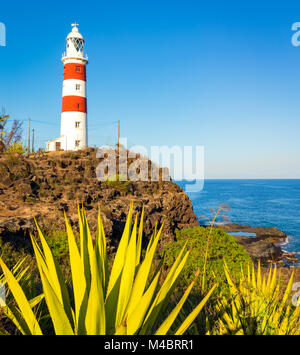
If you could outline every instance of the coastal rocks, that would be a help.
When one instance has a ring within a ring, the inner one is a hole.
[[[292,253],[283,253],[283,256],[288,262],[293,263],[297,263],[297,264],[299,263],[299,259],[297,258],[295,253],[291,252]]]
[[[248,240],[252,237],[249,237],[245,243],[245,241],[238,238],[237,239],[238,242],[243,245],[250,257],[255,260],[260,260],[264,262],[275,261],[277,261],[281,259],[283,255],[283,252],[281,248],[265,240],[259,240],[252,242]]]
[[[247,252],[251,257],[254,261],[260,260],[263,262],[269,262],[280,261],[287,256],[287,253],[284,253],[278,244],[285,242],[287,238],[286,234],[277,228],[273,227],[252,227],[248,225],[230,224],[218,225],[218,227],[221,228],[228,233],[233,235],[239,243],[243,245]],[[247,234],[251,234],[253,236],[247,236]]]
[[[277,228],[273,227],[252,227],[248,225],[232,224],[225,224],[220,227],[223,229],[228,233],[236,233],[240,232],[242,236],[245,233],[254,233],[256,236],[257,240],[263,240],[263,239],[276,243],[281,243],[285,241],[287,237],[287,235],[283,232]]]

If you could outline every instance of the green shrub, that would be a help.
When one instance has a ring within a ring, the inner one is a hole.
[[[25,257],[27,256],[29,260],[33,261],[33,249],[30,250],[28,246],[22,245],[24,246],[15,247],[12,243],[8,241],[4,241],[1,237],[0,240],[0,256],[4,261],[10,268],[14,267],[17,263]]]
[[[46,238],[46,239],[51,249],[54,256],[59,261],[63,261],[66,257],[67,259],[69,251],[68,246],[68,242],[67,233],[63,231],[53,231],[49,233],[48,234]]]
[[[69,276],[70,274],[70,266],[68,262],[69,253],[68,240],[67,233],[64,231],[54,230],[44,234],[46,235],[46,239],[50,247],[55,258],[58,262],[60,266],[65,277]]]
[[[186,229],[176,231],[176,241],[166,245],[162,252],[165,257],[165,261],[168,266],[172,266],[176,255],[187,241],[187,246],[190,250],[190,255],[188,260],[179,280],[179,288],[184,287],[191,282],[197,269],[201,269],[196,289],[200,290],[204,272],[205,288],[209,287],[213,283],[218,282],[220,288],[228,287],[224,273],[224,259],[226,262],[230,272],[234,274],[237,279],[239,277],[242,265],[248,264],[251,260],[242,246],[236,242],[234,237],[217,228],[206,228],[201,226],[197,227]],[[205,266],[205,257],[207,251],[207,262]]]

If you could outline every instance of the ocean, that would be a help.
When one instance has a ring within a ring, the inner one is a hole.
[[[203,191],[197,192],[187,192],[192,202],[195,213],[197,217],[201,216],[200,220],[201,224],[209,224],[219,206],[224,205],[229,206],[221,213],[225,216],[220,216],[217,220],[218,223],[231,223],[246,224],[255,227],[277,227],[288,235],[288,242],[281,246],[283,250],[290,252],[300,252],[300,180],[205,180]],[[177,182],[183,189],[187,182]]]

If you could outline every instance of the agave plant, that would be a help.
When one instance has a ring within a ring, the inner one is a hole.
[[[137,215],[132,226],[132,205],[131,205],[125,228],[116,253],[112,267],[109,273],[104,230],[99,210],[97,233],[93,242],[85,212],[79,209],[80,244],[78,247],[77,242],[66,216],[65,220],[68,239],[70,264],[72,280],[72,286],[69,290],[61,270],[51,251],[41,230],[37,224],[40,241],[40,245],[32,235],[31,238],[44,292],[32,300],[28,300],[24,291],[17,280],[0,258],[0,263],[7,283],[13,295],[16,305],[12,309],[10,305],[5,308],[5,312],[15,324],[22,334],[43,334],[34,306],[44,297],[55,334],[60,335],[72,335],[139,334],[168,334],[173,324],[192,289],[195,281],[191,283],[178,303],[164,320],[161,316],[168,303],[175,287],[176,281],[187,260],[189,253],[184,246],[165,278],[161,281],[161,267],[150,277],[155,253],[162,230],[155,230],[150,240],[144,258],[141,251],[143,228],[143,210],[139,227]],[[180,335],[184,333],[193,322],[209,298],[216,286],[214,286],[194,309],[172,333]]]
[[[224,268],[230,291],[231,298],[222,297],[217,304],[217,310],[222,314],[218,321],[218,325],[212,332],[216,334],[247,335],[289,335],[300,334],[300,307],[294,307],[291,302],[291,294],[294,272],[291,275],[284,293],[280,286],[280,273],[278,273],[276,265],[269,269],[268,275],[262,275],[260,263],[258,265],[257,271],[248,265],[247,273],[245,274],[242,269],[241,278],[237,286],[230,277],[226,262]]]
[[[27,257],[19,260],[12,269],[11,273],[15,279],[22,287],[23,291],[30,300],[29,302],[31,307],[34,308],[38,304],[39,304],[44,297],[44,293],[36,296],[34,287],[32,287],[33,283],[33,275],[29,271],[31,266],[25,266],[27,259]],[[15,308],[13,304],[13,300],[11,294],[7,288],[7,280],[4,275],[5,274],[0,274],[0,314],[2,310],[1,316],[5,315],[13,319],[17,317],[18,319],[18,313]],[[7,335],[9,334],[0,324],[0,335]]]

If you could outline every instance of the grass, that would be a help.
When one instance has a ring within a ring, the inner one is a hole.
[[[125,181],[123,181],[121,176],[118,174],[115,175],[105,180],[104,184],[111,188],[113,188],[127,195],[132,193],[132,190],[133,186],[132,182],[125,179]],[[120,179],[121,177],[121,181]]]

